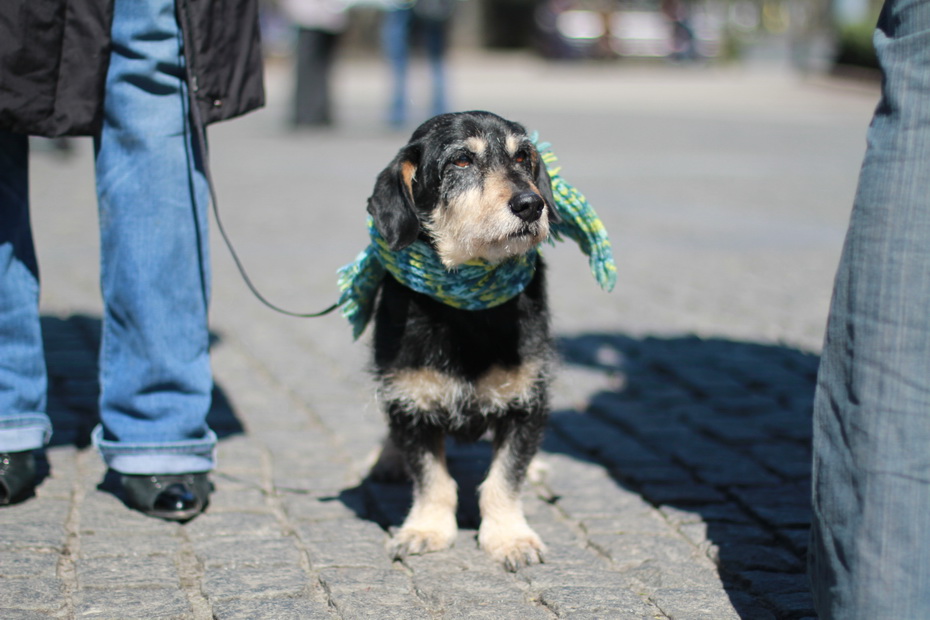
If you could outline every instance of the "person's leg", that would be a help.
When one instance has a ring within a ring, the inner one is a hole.
[[[47,380],[39,316],[39,274],[30,225],[28,190],[28,137],[0,130],[0,505],[14,501],[31,490],[34,483],[34,458],[31,452],[46,445],[51,433],[51,424],[45,412]]]
[[[389,112],[389,123],[394,126],[399,127],[406,123],[407,110],[407,73],[408,69],[410,28],[412,17],[412,9],[405,8],[385,11],[383,15],[382,32],[382,45],[392,71],[392,91]]]
[[[212,381],[207,320],[210,279],[207,233],[208,188],[192,139],[180,35],[172,0],[150,1],[116,0],[112,30],[113,48],[106,84],[103,127],[96,143],[96,171],[101,233],[101,285],[104,302],[103,332],[100,355],[101,377],[100,426],[94,431],[94,441],[110,468],[123,474],[184,474],[212,470],[216,437],[204,422],[211,403]]]
[[[432,79],[432,90],[431,111],[433,115],[438,115],[448,111],[445,66],[445,58],[447,43],[447,22],[436,20],[423,20],[423,29],[424,43],[429,61]]]
[[[815,601],[820,618],[843,620],[894,618],[900,620],[930,618],[930,342],[930,2],[888,0],[880,20],[875,42],[885,77],[882,97],[868,134],[868,147],[836,282],[815,399],[813,485],[814,515],[809,564]]]
[[[326,126],[332,123],[330,100],[329,75],[336,38],[335,34],[317,29],[299,28],[296,50],[296,67],[294,125]]]

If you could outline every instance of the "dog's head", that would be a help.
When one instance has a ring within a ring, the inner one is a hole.
[[[400,250],[422,237],[430,242],[445,265],[451,268],[476,258],[496,262],[528,251],[547,238],[551,223],[558,221],[548,173],[538,151],[522,126],[488,112],[475,111],[440,115],[429,120],[414,132],[409,142],[378,177],[367,207],[379,232],[392,250]]]

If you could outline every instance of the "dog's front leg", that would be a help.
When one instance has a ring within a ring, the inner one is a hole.
[[[389,551],[396,560],[411,554],[419,554],[446,549],[453,545],[457,532],[456,512],[457,502],[457,485],[448,472],[445,456],[444,434],[439,428],[420,424],[395,423],[392,415],[392,440],[403,454],[406,467],[413,481],[413,505],[401,528],[388,543]]]
[[[540,538],[530,527],[525,518],[520,497],[520,490],[525,479],[527,469],[541,442],[546,416],[540,412],[528,414],[522,412],[517,414],[511,413],[496,425],[494,443],[494,455],[488,475],[480,487],[479,504],[482,519],[478,539],[481,547],[508,570],[514,571],[523,566],[543,561],[544,546]]]

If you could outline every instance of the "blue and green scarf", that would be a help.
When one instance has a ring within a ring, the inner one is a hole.
[[[369,216],[368,226],[371,243],[358,256],[354,262],[339,269],[338,283],[341,293],[338,304],[353,327],[353,334],[356,339],[362,334],[371,317],[377,291],[387,272],[405,286],[455,308],[470,310],[488,309],[503,304],[521,293],[534,277],[539,247],[525,254],[494,263],[479,259],[471,261],[452,269],[447,269],[429,244],[419,239],[401,251],[391,252]],[[582,194],[559,175],[560,168],[552,167],[556,160],[549,143],[536,143],[548,170],[560,223],[551,225],[549,242],[560,241],[567,237],[575,241],[583,253],[588,256],[591,271],[603,290],[612,291],[616,281],[616,269],[608,236],[602,222]]]

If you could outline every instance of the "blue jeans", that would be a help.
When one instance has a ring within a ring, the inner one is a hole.
[[[208,189],[192,139],[180,36],[172,0],[147,1],[117,0],[112,28],[113,49],[107,78],[103,128],[95,140],[96,174],[101,236],[101,287],[104,309],[100,355],[101,421],[92,438],[109,466],[120,473],[134,474],[205,472],[213,468],[216,437],[206,424],[212,391],[207,320],[210,274],[207,238]],[[0,244],[0,405],[0,452],[40,448],[48,439],[48,419],[45,415],[45,373],[37,304],[38,277],[28,220],[25,137],[0,132],[0,202],[2,229]]]
[[[930,618],[930,1],[887,0],[874,38],[884,76],[882,97],[868,133],[868,145],[834,291],[814,405],[813,524],[809,564],[817,610],[821,618],[844,620],[891,618],[898,620]]]
[[[430,66],[432,79],[432,90],[431,113],[437,115],[447,111],[444,59],[446,47],[446,22],[432,19],[418,18],[410,7],[387,10],[383,15],[382,30],[382,45],[392,70],[392,93],[389,114],[389,121],[392,125],[399,126],[406,122],[408,97],[407,80],[409,61],[411,31],[419,25]]]

